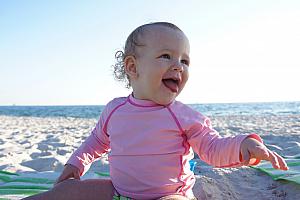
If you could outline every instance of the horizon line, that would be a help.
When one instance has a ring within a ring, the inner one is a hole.
[[[195,103],[183,103],[187,105],[204,104],[254,104],[277,103],[300,103],[300,100],[292,100],[286,101],[288,100],[285,100],[281,101],[254,101],[236,102],[205,102],[199,103],[201,102]],[[44,107],[59,106],[104,106],[107,104],[51,104],[29,104],[5,104],[1,105],[0,103],[0,107],[14,107],[12,106],[19,107],[28,107],[32,106],[37,107],[41,107],[46,106]],[[182,102],[181,100],[180,102]]]

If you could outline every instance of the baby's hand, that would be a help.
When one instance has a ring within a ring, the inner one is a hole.
[[[279,155],[275,152],[270,150],[262,143],[253,138],[246,138],[241,144],[241,149],[240,151],[242,156],[243,164],[247,165],[251,164],[251,159],[265,160],[270,161],[274,169],[288,170],[288,167],[284,159]]]
[[[76,167],[72,165],[69,164],[65,165],[65,166],[63,171],[56,181],[54,185],[55,185],[65,180],[72,178],[80,180],[80,170]]]

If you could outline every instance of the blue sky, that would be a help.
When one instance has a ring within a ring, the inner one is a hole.
[[[300,1],[294,0],[255,0],[251,1],[233,0],[222,1],[218,0],[207,1],[201,0],[188,1],[170,0],[159,0],[143,1],[139,0],[121,1],[114,0],[108,1],[60,1],[56,0],[32,1],[0,0],[0,105],[95,105],[104,104],[115,97],[127,95],[131,92],[113,79],[111,67],[114,63],[114,52],[122,48],[127,37],[133,29],[142,24],[157,21],[168,21],[176,24],[183,30],[190,39],[191,47],[191,55],[190,80],[178,99],[186,103],[241,102],[289,101],[300,101],[300,77]]]

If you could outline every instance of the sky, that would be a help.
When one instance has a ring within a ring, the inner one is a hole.
[[[122,1],[112,0],[108,1],[46,0],[40,1],[26,0],[0,0],[0,105],[103,105],[115,97],[126,96],[132,92],[113,79],[112,66],[115,62],[114,55],[117,50],[122,50],[127,36],[137,27],[146,23],[158,21],[167,21],[175,24],[181,28],[189,38],[191,49],[190,56],[191,60],[189,81],[177,99],[185,103],[221,103],[246,102],[300,101],[300,1],[296,0],[189,0],[154,0],[148,1],[134,0]]]

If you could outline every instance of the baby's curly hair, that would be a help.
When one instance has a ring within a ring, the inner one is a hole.
[[[181,32],[183,31],[175,25],[171,23],[167,22],[153,22],[155,23],[150,23],[142,25],[136,28],[128,37],[126,41],[124,50],[118,50],[115,54],[116,63],[113,66],[113,74],[115,79],[117,80],[125,83],[125,87],[129,89],[131,86],[129,77],[126,73],[125,70],[124,61],[127,56],[137,56],[136,47],[140,47],[145,45],[139,41],[140,36],[141,36],[145,33],[146,29],[150,26],[155,26],[155,25],[168,27]]]

